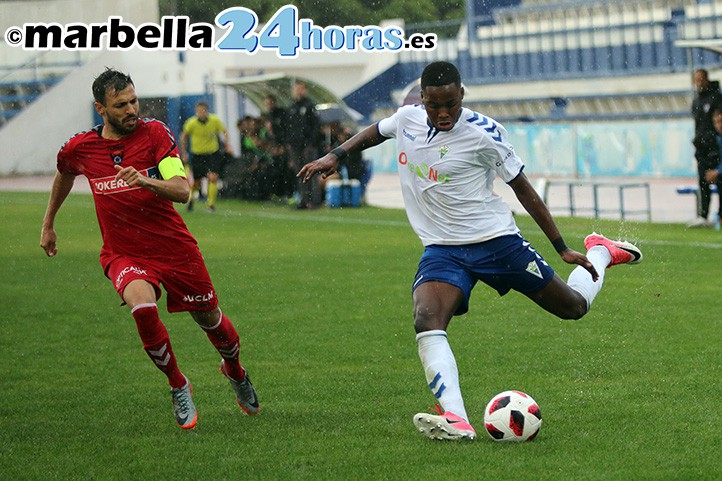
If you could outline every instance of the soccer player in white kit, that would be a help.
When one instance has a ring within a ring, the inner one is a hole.
[[[329,175],[337,170],[339,161],[352,152],[360,151],[394,137],[397,142],[397,163],[405,207],[410,223],[425,247],[412,287],[414,320],[419,355],[429,387],[440,405],[438,414],[419,413],[412,418],[418,430],[429,438],[451,440],[474,439],[476,434],[468,419],[460,389],[457,365],[447,337],[446,329],[452,317],[466,313],[471,292],[477,281],[482,281],[503,295],[512,289],[521,292],[547,311],[563,319],[578,319],[585,315],[602,286],[606,268],[618,264],[636,264],[642,260],[642,252],[630,243],[610,240],[594,232],[585,239],[586,256],[567,247],[548,209],[523,172],[524,164],[507,141],[507,133],[503,126],[490,118],[461,106],[464,93],[458,68],[447,62],[433,62],[425,67],[421,77],[421,105],[403,106],[394,114],[363,130],[321,158],[303,167],[297,175],[306,181],[316,174]],[[565,283],[521,235],[509,207],[493,190],[493,181],[498,176],[510,186],[521,204],[542,230],[565,262],[578,265]]]

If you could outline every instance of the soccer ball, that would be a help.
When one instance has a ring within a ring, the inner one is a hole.
[[[492,439],[496,441],[513,442],[520,442],[533,440],[540,430],[542,423],[542,416],[538,405],[531,396],[519,391],[505,391],[493,397],[486,407],[484,414],[485,429]]]

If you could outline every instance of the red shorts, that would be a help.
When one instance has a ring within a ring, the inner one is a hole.
[[[125,287],[133,280],[142,279],[153,285],[156,292],[156,300],[160,298],[162,293],[160,286],[162,284],[167,293],[167,311],[172,312],[195,311],[210,311],[219,306],[215,290],[200,252],[198,254],[183,264],[174,266],[147,260],[137,260],[130,257],[120,256],[112,260],[106,269],[106,275],[113,283],[116,290],[122,298]]]

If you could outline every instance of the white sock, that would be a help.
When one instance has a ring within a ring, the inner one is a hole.
[[[416,337],[419,355],[429,387],[444,411],[450,411],[468,421],[459,384],[458,368],[452,351],[449,345],[446,332],[442,330],[432,330],[418,333]]]
[[[592,247],[587,253],[587,257],[596,270],[599,276],[596,282],[593,281],[591,275],[586,269],[581,266],[577,266],[570,275],[567,283],[573,289],[580,293],[586,299],[589,310],[593,301],[596,296],[600,291],[602,287],[606,270],[611,262],[611,255],[607,249],[600,245]]]

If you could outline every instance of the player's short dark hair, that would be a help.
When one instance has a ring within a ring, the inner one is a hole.
[[[420,85],[422,89],[426,88],[428,86],[442,86],[450,84],[453,84],[459,87],[461,86],[461,77],[459,72],[455,65],[451,63],[443,61],[437,61],[427,65],[424,69],[421,76]]]
[[[195,107],[204,107],[207,111],[209,108],[209,106],[207,102],[203,101],[198,101],[195,105]]]
[[[118,92],[134,84],[130,76],[106,66],[105,71],[96,77],[92,85],[92,90],[95,101],[105,105],[106,95],[110,89],[114,92]]]

